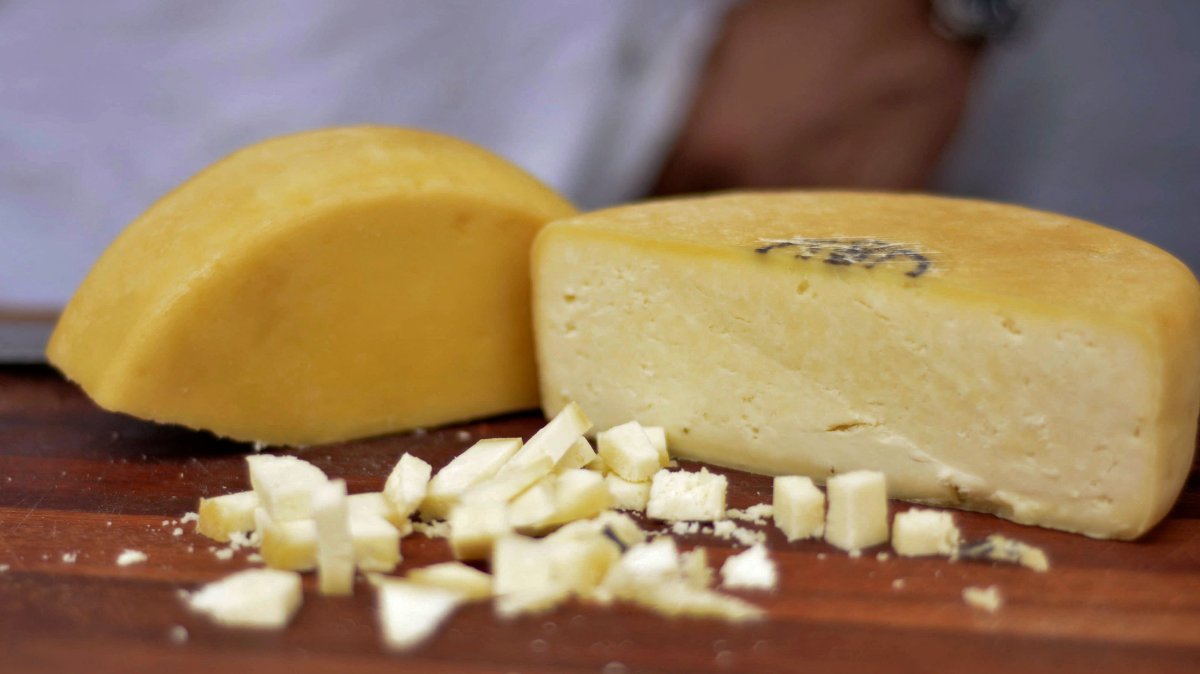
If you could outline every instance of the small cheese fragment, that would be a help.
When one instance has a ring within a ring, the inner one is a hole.
[[[959,530],[954,521],[953,515],[949,512],[925,509],[913,508],[894,517],[892,532],[892,547],[901,556],[929,556],[933,555],[952,556],[957,554],[961,538]]]
[[[419,458],[406,453],[398,461],[386,480],[383,493],[399,516],[406,518],[415,512],[425,498],[432,473],[431,465]]]
[[[255,529],[254,512],[259,507],[259,499],[255,491],[246,491],[209,498],[201,498],[198,507],[199,519],[197,523],[197,532],[219,542],[228,542],[232,533],[245,533]]]
[[[411,532],[412,526],[407,516],[400,515],[393,507],[391,503],[382,492],[366,492],[349,495],[347,499],[348,511],[352,520],[356,517],[372,515],[384,518],[400,531],[402,537]]]
[[[597,435],[597,445],[599,454],[611,471],[623,478],[632,482],[640,482],[650,480],[658,470],[667,464],[654,446],[638,422],[631,421],[602,432]]]
[[[549,458],[551,463],[551,468],[559,462],[585,433],[592,428],[592,423],[577,404],[572,403],[566,405],[517,452],[499,471],[498,477],[522,470]]]
[[[561,473],[570,470],[582,468],[588,465],[598,457],[598,455],[586,438],[582,437],[576,440],[564,455],[554,467],[554,473]]]
[[[722,578],[722,586],[729,589],[774,590],[777,584],[777,572],[774,562],[769,558],[765,545],[757,544],[740,553],[727,558],[720,571]]]
[[[836,547],[853,552],[888,541],[888,519],[886,478],[882,473],[863,470],[835,476],[827,481],[828,510],[825,531],[825,540]]]
[[[441,624],[463,601],[463,597],[455,592],[436,587],[389,579],[380,582],[376,588],[380,620],[385,646],[394,650],[405,650],[418,645],[434,633]]]
[[[376,515],[351,513],[348,520],[349,533],[352,543],[355,564],[361,570],[367,572],[391,572],[402,560],[400,545],[401,534],[399,530],[385,519]]]
[[[192,610],[205,615],[217,623],[224,626],[272,629],[284,628],[292,619],[302,602],[301,578],[297,573],[270,569],[251,569],[238,572],[205,586],[188,597],[187,602]]]
[[[533,247],[534,317],[544,411],[551,415],[569,400],[584,406],[601,429],[632,419],[666,428],[673,456],[773,475],[807,475],[817,480],[863,468],[883,471],[894,498],[987,511],[1018,521],[1108,538],[1136,538],[1164,517],[1181,490],[1194,456],[1200,394],[1200,285],[1185,265],[1162,250],[1125,234],[1071,218],[1008,205],[917,195],[829,192],[727,194],[641,203],[559,220],[542,229]]]
[[[537,406],[537,389],[530,315],[528,259],[532,237],[545,222],[575,212],[567,202],[520,168],[478,147],[443,135],[407,129],[362,126],[317,130],[263,141],[216,163],[155,202],[112,243],[67,305],[47,347],[49,359],[105,408],[155,420],[211,430],[224,437],[286,445],[313,445],[483,417]]]
[[[317,534],[317,568],[319,593],[326,595],[348,595],[353,593],[355,562],[354,544],[350,531],[345,481],[339,479],[322,484],[314,490],[312,501],[313,513]]]
[[[286,521],[312,517],[312,495],[315,489],[328,481],[326,475],[314,465],[293,456],[282,455],[256,454],[246,457],[251,484],[261,503],[273,519]]]
[[[307,571],[317,568],[317,528],[314,520],[275,521],[262,507],[256,511],[256,531],[261,535],[261,546],[260,553],[266,566],[274,569],[296,571]]]
[[[651,482],[630,482],[615,474],[609,474],[604,476],[605,483],[612,500],[612,507],[617,509],[644,512],[649,498]]]
[[[714,578],[713,570],[708,566],[707,553],[705,549],[698,547],[688,552],[680,554],[680,565],[685,579],[689,586],[696,589],[704,589],[712,586]]]
[[[491,557],[498,613],[506,617],[548,610],[570,596],[591,597],[611,567],[621,557],[621,549],[615,541],[599,532],[582,529],[561,531],[540,540],[517,535],[507,536],[497,541]]]
[[[646,513],[650,518],[671,521],[712,521],[724,519],[726,511],[725,504],[727,485],[726,476],[708,472],[703,468],[698,472],[660,470],[653,477]]]
[[[494,542],[513,530],[505,504],[481,499],[465,501],[455,506],[451,511],[449,520],[450,528],[450,542],[453,554],[458,559],[463,560],[486,559],[490,555]]]
[[[975,559],[985,559],[1019,564],[1038,572],[1046,572],[1049,568],[1049,561],[1043,549],[999,535],[994,534],[989,536],[982,542],[972,545],[958,548],[958,554],[963,557]]]
[[[443,519],[448,516],[451,508],[465,491],[477,484],[493,477],[506,462],[523,446],[520,438],[497,438],[481,440],[457,456],[433,476],[428,486],[426,497],[420,508],[422,517],[427,520]]]
[[[777,476],[773,483],[773,515],[776,526],[784,533],[789,542],[802,539],[823,537],[825,528],[825,496],[814,484],[810,478],[803,476]]]
[[[1003,599],[997,586],[993,585],[985,588],[973,586],[966,587],[962,592],[962,596],[965,603],[974,608],[990,613],[995,613],[1003,604]]]
[[[493,576],[460,562],[445,562],[412,570],[406,575],[406,580],[415,584],[440,588],[457,593],[468,601],[489,598],[493,592]]]
[[[144,552],[131,549],[124,549],[118,556],[116,561],[117,565],[123,567],[143,563],[149,558]]]

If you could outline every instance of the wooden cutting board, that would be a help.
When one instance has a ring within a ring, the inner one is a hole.
[[[146,423],[97,409],[79,390],[45,367],[0,366],[0,564],[8,567],[0,576],[0,672],[345,672],[778,672],[782,671],[947,672],[1040,671],[1135,672],[1200,672],[1200,480],[1194,472],[1179,503],[1166,521],[1136,543],[1104,541],[1013,524],[983,514],[960,513],[956,516],[968,540],[998,533],[1043,547],[1053,563],[1048,574],[996,563],[876,557],[881,548],[854,559],[818,541],[787,543],[772,526],[762,526],[782,577],[778,593],[739,593],[768,610],[769,620],[748,626],[693,619],[668,620],[626,605],[606,609],[573,602],[546,615],[503,621],[484,602],[463,608],[426,644],[407,654],[388,653],[381,649],[371,588],[360,579],[353,598],[321,598],[307,576],[305,604],[288,630],[266,633],[218,628],[185,610],[178,593],[251,565],[244,551],[223,562],[210,551],[211,542],[174,521],[195,508],[198,497],[248,489],[242,457],[250,448],[200,433]],[[378,490],[398,455],[409,451],[438,467],[480,437],[529,436],[544,422],[530,413],[431,431],[294,451],[334,476],[346,477],[351,492]],[[731,479],[730,508],[770,501],[770,478],[723,470]],[[414,535],[403,540],[404,564],[398,572],[451,558],[445,541]],[[994,615],[969,607],[960,598],[964,587],[997,585],[1006,603]],[[698,535],[679,538],[683,547],[705,546],[715,566],[737,549],[731,541]],[[114,561],[124,548],[146,552],[146,563],[120,568]]]

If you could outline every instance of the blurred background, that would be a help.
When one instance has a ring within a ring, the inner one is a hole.
[[[1067,213],[1127,231],[1164,247],[1197,270],[1200,266],[1200,3],[1195,0],[607,0],[205,0],[108,0],[104,2],[0,0],[0,316],[46,317],[62,306],[110,240],[159,196],[230,151],[268,137],[321,126],[368,123],[421,127],[466,138],[515,161],[587,209],[655,195],[750,187],[830,187],[917,190],[980,197]],[[40,350],[41,327],[9,330],[0,351]]]

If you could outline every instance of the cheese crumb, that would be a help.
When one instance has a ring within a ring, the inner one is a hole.
[[[1044,551],[1034,546],[998,535],[990,535],[981,543],[961,548],[957,551],[960,556],[967,558],[1016,563],[1038,572],[1046,572],[1049,568],[1049,561]]]
[[[169,638],[171,642],[178,645],[182,645],[188,641],[189,634],[186,628],[180,625],[174,625],[169,632]]]
[[[74,564],[76,561],[79,552],[67,552],[62,555],[62,562],[68,564]]]
[[[412,523],[413,531],[429,538],[449,538],[450,534],[450,526],[447,521],[419,522]]]
[[[906,584],[906,580],[897,578],[892,581],[892,588],[898,590],[904,588]]]
[[[216,558],[221,561],[229,561],[234,555],[234,551],[231,547],[227,547],[214,550],[213,553]]]
[[[774,508],[773,504],[761,503],[749,507],[745,509],[730,509],[725,512],[728,518],[751,522],[755,524],[762,525],[766,523],[766,519],[772,517],[774,512]]]
[[[990,613],[994,613],[1003,605],[1003,599],[997,586],[993,585],[986,588],[971,586],[964,588],[962,594],[964,602],[970,606]]]
[[[146,554],[140,551],[130,549],[126,549],[119,554],[116,561],[117,565],[123,567],[145,562],[149,558]]]
[[[178,537],[179,537],[183,535],[184,531],[181,527],[177,527],[173,530],[172,535]]]
[[[765,545],[757,544],[739,554],[727,558],[720,570],[723,588],[736,589],[775,590],[777,583],[777,572],[774,562],[769,558]]]
[[[725,515],[725,504],[728,481],[724,475],[710,473],[703,467],[699,472],[661,470],[654,474],[646,512],[650,518],[663,520],[714,521],[723,519]]]
[[[0,564],[0,573],[4,573],[9,571],[11,567],[9,564]]]
[[[190,522],[199,522],[199,516],[197,512],[187,512],[184,516],[180,518],[179,522],[182,524],[186,524]],[[107,523],[111,526],[111,520]]]

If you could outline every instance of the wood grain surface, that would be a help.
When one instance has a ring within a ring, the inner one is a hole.
[[[1137,543],[1104,541],[1017,525],[978,513],[956,515],[968,540],[996,532],[1045,548],[1053,566],[1047,574],[1004,564],[876,557],[876,549],[855,560],[819,541],[787,543],[772,526],[763,527],[782,579],[777,593],[737,593],[768,610],[769,620],[747,626],[692,619],[668,620],[627,605],[604,609],[573,602],[546,615],[505,621],[494,616],[487,602],[465,606],[426,644],[407,654],[382,650],[371,588],[360,578],[353,598],[320,598],[308,576],[304,605],[290,628],[276,633],[222,629],[187,611],[178,593],[252,565],[242,551],[226,562],[218,559],[190,524],[177,536],[174,521],[195,508],[198,497],[248,489],[242,458],[250,447],[182,429],[155,425],[99,410],[80,391],[44,367],[0,367],[0,565],[8,565],[0,577],[0,671],[7,672],[430,672],[732,672],[835,671],[894,672],[961,671],[1200,672],[1200,481],[1194,471],[1182,498],[1166,521]],[[377,490],[400,453],[411,452],[438,467],[480,437],[531,435],[544,421],[532,412],[449,428],[293,451],[334,476],[345,477],[352,492]],[[723,470],[730,478],[730,508],[770,501],[770,478]],[[404,564],[396,573],[451,558],[445,541],[414,535],[403,540]],[[998,586],[1006,602],[994,615],[966,606],[960,597],[965,586]],[[730,542],[699,534],[679,539],[683,547],[705,546],[715,567],[737,548]],[[142,550],[149,560],[122,568],[114,562],[123,549]]]

